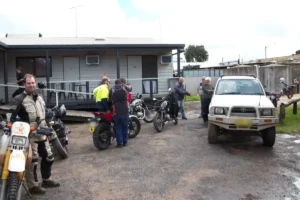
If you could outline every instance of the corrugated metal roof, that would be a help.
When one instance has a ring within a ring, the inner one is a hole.
[[[0,42],[6,44],[8,48],[41,48],[45,47],[56,48],[65,48],[69,47],[74,48],[78,48],[101,47],[158,47],[182,48],[184,48],[185,44],[180,44],[162,43],[153,39],[147,38],[115,38],[107,37],[103,38],[81,37],[51,37],[47,38],[39,37],[35,38],[31,37],[10,37],[12,38],[6,37],[8,38],[0,38]]]

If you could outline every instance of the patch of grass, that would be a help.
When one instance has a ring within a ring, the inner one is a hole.
[[[287,133],[296,132],[300,133],[300,107],[297,108],[297,113],[295,116],[293,113],[293,107],[292,105],[288,107],[287,107],[285,111],[286,112],[285,119],[277,124],[276,129],[277,133]]]
[[[185,96],[185,101],[200,101],[200,96],[194,95],[190,96]]]

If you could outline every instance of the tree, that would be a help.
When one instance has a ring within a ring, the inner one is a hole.
[[[198,62],[203,62],[207,61],[209,56],[207,51],[206,51],[204,46],[202,45],[190,45],[185,49],[185,53],[184,54],[187,62],[194,62],[196,60]]]
[[[300,50],[298,50],[297,49],[296,54],[300,54]]]

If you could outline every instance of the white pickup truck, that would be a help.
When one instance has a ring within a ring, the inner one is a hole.
[[[235,132],[241,135],[250,133],[250,135],[257,135],[262,137],[264,145],[271,147],[274,145],[276,136],[276,131],[275,127],[278,122],[278,117],[277,110],[267,96],[266,98],[265,92],[260,81],[253,75],[245,76],[228,76],[222,75],[217,82],[209,108],[209,113],[208,117],[209,121],[208,128],[208,143],[216,143],[218,135],[225,133]]]

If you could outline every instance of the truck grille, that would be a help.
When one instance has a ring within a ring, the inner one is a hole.
[[[246,117],[255,117],[257,116],[255,108],[249,107],[233,107],[231,110],[231,116]]]

